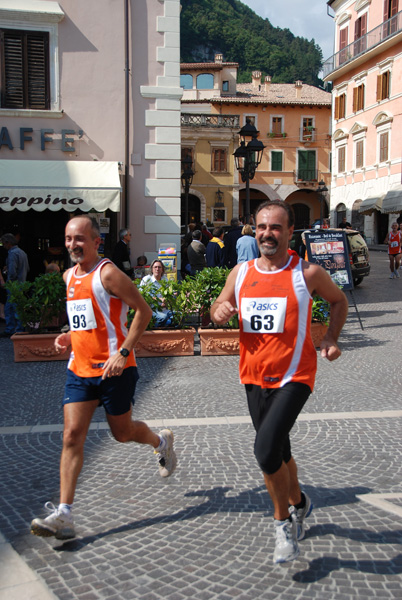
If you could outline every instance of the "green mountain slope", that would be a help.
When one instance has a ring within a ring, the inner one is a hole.
[[[181,62],[202,62],[213,61],[216,53],[221,52],[226,62],[239,62],[238,81],[243,82],[251,81],[251,71],[260,70],[265,75],[272,75],[272,82],[291,83],[299,79],[308,84],[315,85],[323,85],[318,76],[323,58],[321,49],[314,41],[294,36],[289,30],[273,27],[268,19],[263,19],[238,0],[181,0],[182,7],[181,18]]]

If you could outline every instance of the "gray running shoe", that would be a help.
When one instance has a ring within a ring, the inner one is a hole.
[[[169,477],[174,471],[176,467],[177,463],[177,459],[176,454],[173,447],[174,437],[173,433],[170,429],[165,429],[159,432],[159,436],[163,438],[166,442],[164,449],[159,452],[155,451],[157,458],[159,466],[159,473],[161,477]]]
[[[276,543],[273,558],[273,563],[281,563],[294,560],[299,554],[299,548],[297,540],[297,530],[295,517],[292,513],[291,518],[291,523],[289,520],[281,521],[274,521],[275,527]]]
[[[400,275],[398,270],[395,270],[395,274],[396,278],[400,278]]]
[[[46,510],[50,513],[45,519],[35,518],[31,523],[31,533],[38,536],[47,537],[55,536],[56,538],[61,540],[73,538],[75,537],[74,523],[73,518],[71,513],[63,513],[50,502],[45,503]]]
[[[304,493],[305,498],[306,502],[304,507],[296,510],[296,507],[292,507],[292,512],[295,516],[297,529],[297,540],[299,541],[303,539],[305,535],[305,529],[306,529],[304,521],[311,513],[313,509],[313,504],[310,498]]]

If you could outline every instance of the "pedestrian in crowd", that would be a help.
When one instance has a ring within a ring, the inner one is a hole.
[[[188,246],[187,250],[187,254],[189,262],[189,273],[193,276],[199,271],[203,270],[206,266],[206,261],[205,257],[206,249],[205,245],[202,242],[202,234],[200,230],[195,230],[192,235],[193,239],[192,243]]]
[[[346,229],[350,229],[352,228],[350,223],[347,221],[346,217],[343,217],[343,218],[340,224],[339,223],[339,228]]]
[[[83,465],[85,440],[93,414],[99,405],[103,405],[111,432],[117,441],[147,444],[154,448],[158,458],[160,476],[166,477],[172,474],[176,465],[176,458],[173,446],[173,433],[166,429],[156,435],[144,422],[132,420],[131,411],[138,374],[133,348],[143,333],[151,317],[151,310],[129,278],[108,259],[102,259],[97,255],[101,239],[98,223],[85,214],[71,219],[66,226],[65,237],[66,247],[75,266],[63,274],[67,289],[67,309],[70,325],[70,332],[60,334],[55,341],[57,351],[62,352],[72,345],[72,352],[67,370],[67,378],[63,402],[64,416],[63,445],[60,464],[60,503],[57,507],[48,502],[45,506],[50,513],[46,518],[35,518],[31,524],[31,532],[43,537],[54,536],[58,539],[67,539],[75,537],[75,532],[72,508],[79,474]],[[129,331],[124,325],[128,307],[134,308],[135,313]]]
[[[231,269],[237,264],[237,258],[236,245],[238,240],[242,234],[242,227],[243,227],[240,223],[239,219],[235,217],[231,219],[230,229],[226,234],[224,238],[225,248],[224,265]]]
[[[26,281],[29,268],[29,264],[27,254],[18,246],[18,242],[15,236],[11,233],[6,233],[1,237],[3,247],[8,251],[6,261],[6,282],[12,282],[17,281],[22,283]],[[16,332],[20,332],[24,329],[18,317],[15,305],[9,301],[9,293],[8,290],[4,309],[4,313],[6,324],[5,331],[0,334],[0,337],[10,337]]]
[[[137,279],[141,279],[145,276],[146,272],[147,258],[145,255],[142,255],[137,258],[137,263],[135,268],[134,269],[134,278]]]
[[[206,248],[206,262],[208,267],[223,267],[224,265],[225,253],[224,255],[225,246],[223,241],[224,235],[224,231],[222,227],[216,227],[213,231],[213,237],[209,242]]]
[[[119,241],[116,245],[113,251],[112,260],[118,268],[131,278],[132,278],[133,274],[133,269],[131,265],[130,254],[130,249],[129,245],[131,240],[131,233],[129,229],[124,228],[119,231]]]
[[[391,270],[390,279],[391,279],[400,277],[399,272],[401,261],[401,252],[402,232],[398,228],[398,222],[393,222],[391,226],[391,231],[387,235],[384,241],[385,244],[388,244],[388,253],[390,264],[390,272]]]
[[[294,229],[294,214],[290,205],[280,200],[261,203],[256,212],[256,236],[261,256],[257,260],[239,264],[229,274],[225,287],[211,308],[211,319],[219,325],[226,324],[238,311],[240,320],[240,379],[245,386],[251,418],[256,431],[254,451],[274,506],[274,519],[276,539],[273,563],[286,562],[295,559],[299,553],[298,541],[304,538],[305,522],[313,507],[311,499],[300,488],[297,475],[297,467],[291,452],[289,434],[299,414],[313,389],[317,359],[310,333],[312,297],[316,293],[330,302],[331,316],[328,331],[321,345],[321,356],[333,362],[341,354],[337,340],[347,315],[348,302],[344,293],[335,285],[327,272],[318,265],[306,262],[294,253],[288,255],[288,245]]]
[[[205,224],[202,224],[202,234],[208,238],[208,241],[212,239],[212,234]],[[205,245],[207,245],[206,243]]]
[[[165,273],[165,268],[163,262],[156,258],[151,264],[150,268],[151,272],[150,274],[143,277],[140,283],[140,288],[150,283],[152,284],[152,288],[155,304],[151,305],[152,313],[154,320],[154,325],[156,328],[161,327],[169,327],[172,323],[173,312],[165,308],[163,299],[160,299],[158,292],[162,281],[167,281],[167,277]]]
[[[258,245],[253,232],[251,225],[247,224],[242,227],[242,235],[237,241],[236,245],[237,259],[237,263],[246,262],[255,258],[259,257],[259,252]]]

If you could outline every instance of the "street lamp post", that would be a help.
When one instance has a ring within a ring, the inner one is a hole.
[[[253,179],[257,168],[261,162],[264,146],[262,142],[257,139],[259,132],[251,123],[250,119],[246,119],[246,123],[239,132],[240,140],[240,145],[234,153],[235,162],[236,168],[239,172],[242,180],[246,185],[245,222],[248,224],[250,220],[250,196],[249,181]],[[246,144],[246,138],[252,139]]]
[[[193,180],[194,173],[192,169],[192,161],[191,156],[188,155],[183,158],[182,162],[183,172],[181,176],[182,188],[183,186],[185,197],[184,224],[185,226],[185,234],[187,233],[188,221],[189,218],[188,203],[189,190]]]
[[[321,180],[318,185],[317,192],[319,196],[320,204],[320,226],[322,229],[323,223],[323,211],[324,193],[328,192],[328,188],[326,187],[325,182]]]

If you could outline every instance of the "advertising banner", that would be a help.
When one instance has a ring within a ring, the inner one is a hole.
[[[323,231],[305,231],[305,241],[308,257],[308,261],[318,264],[328,271],[333,281],[345,291],[354,289],[349,257],[349,253],[346,233],[342,231],[327,232]]]

